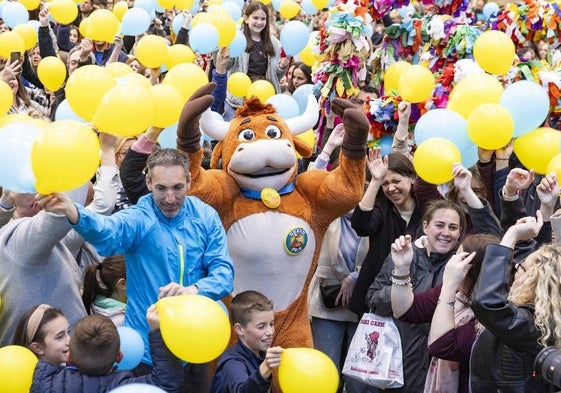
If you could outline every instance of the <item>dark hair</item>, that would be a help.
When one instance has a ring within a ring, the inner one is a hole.
[[[359,90],[365,93],[376,94],[378,98],[380,95],[379,90],[375,87],[371,85],[368,84],[364,86]]]
[[[417,175],[412,162],[408,157],[400,153],[391,153],[387,155],[388,159],[388,170],[405,177],[415,179]],[[386,198],[383,192],[383,188],[381,186],[378,192],[377,198]],[[370,171],[367,170],[367,178],[369,181],[371,178]],[[414,189],[411,185],[411,193],[413,193]]]
[[[303,63],[299,63],[293,68],[292,73],[294,73],[294,70],[298,69],[303,72],[307,80],[306,84],[311,84],[312,82],[312,71],[311,67]]]
[[[28,339],[28,327],[29,321],[34,312],[38,309],[38,307],[44,305],[35,305],[24,313],[20,318],[16,328],[12,343],[14,345],[18,345],[28,347],[34,342],[43,343],[46,335],[44,328],[46,324],[59,317],[64,316],[63,312],[59,309],[51,307],[44,309],[42,317],[39,321],[36,331],[30,339]]]
[[[88,314],[91,314],[91,308],[95,298],[99,295],[109,298],[116,289],[118,281],[122,278],[126,278],[126,272],[125,263],[123,255],[116,255],[118,256],[107,257],[100,263],[89,265],[84,273],[82,301]]]
[[[275,56],[275,50],[272,41],[270,37],[270,18],[269,11],[268,7],[259,1],[253,0],[245,4],[246,5],[243,16],[248,17],[256,11],[261,10],[266,13],[266,23],[264,28],[260,33],[263,52],[269,56]],[[243,32],[246,38],[247,42],[246,52],[250,53],[253,49],[253,41],[251,37],[251,33],[247,23],[243,22]]]
[[[482,264],[486,251],[487,245],[492,244],[500,243],[500,239],[497,235],[481,233],[482,234],[475,234],[466,236],[461,243],[463,250],[468,253],[475,252],[476,254],[470,264],[472,265],[465,277],[463,281],[463,290],[465,295],[469,298],[471,295],[480,273]]]
[[[81,373],[92,376],[98,376],[108,373],[112,368],[119,355],[120,345],[120,338],[116,326],[107,316],[99,315],[89,315],[76,323],[71,335],[69,345],[70,356],[72,363]]]
[[[251,314],[256,311],[268,311],[273,310],[273,305],[271,300],[259,292],[250,290],[237,294],[232,300],[230,307],[230,316],[232,324],[238,323],[244,327],[251,319]]]
[[[466,218],[465,214],[460,205],[453,201],[449,200],[444,200],[440,199],[438,200],[434,200],[430,202],[426,205],[422,221],[428,223],[433,219],[436,211],[442,209],[449,210],[453,210],[457,212],[459,216],[460,222],[460,233],[464,233],[466,229]]]
[[[168,168],[174,166],[180,166],[184,168],[187,179],[188,181],[190,178],[189,165],[189,161],[186,155],[182,153],[175,149],[167,148],[164,148],[156,150],[151,154],[150,154],[147,160],[147,175],[151,176],[153,168],[157,166],[162,166]]]

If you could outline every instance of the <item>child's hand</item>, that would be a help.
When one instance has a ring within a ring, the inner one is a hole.
[[[266,352],[265,359],[260,366],[260,372],[264,379],[268,379],[271,375],[273,370],[279,367],[281,363],[281,355],[284,348],[276,346],[278,347],[272,347],[268,348]]]
[[[153,304],[147,309],[146,318],[151,330],[155,330],[159,328],[160,326],[160,320],[157,308],[155,304]]]

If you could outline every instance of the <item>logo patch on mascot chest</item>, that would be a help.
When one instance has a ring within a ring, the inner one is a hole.
[[[284,242],[285,250],[288,255],[296,256],[297,255],[304,250],[308,242],[308,235],[304,228],[300,227],[297,227],[290,230],[287,234]]]

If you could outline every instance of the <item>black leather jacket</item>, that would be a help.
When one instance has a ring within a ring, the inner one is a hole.
[[[535,357],[543,347],[537,341],[541,334],[534,324],[533,306],[517,306],[507,301],[513,249],[499,245],[489,245],[482,266],[480,275],[472,296],[472,308],[477,320],[486,327],[478,336],[473,346],[470,362],[470,384],[472,393],[506,392],[511,393],[545,393],[554,391],[554,387],[541,378],[534,375],[533,364]]]

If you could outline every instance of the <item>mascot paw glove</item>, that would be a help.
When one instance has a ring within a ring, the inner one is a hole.
[[[199,126],[200,115],[213,104],[214,98],[211,94],[216,86],[216,83],[210,83],[203,86],[193,93],[183,108],[178,122],[177,133],[177,148],[188,153],[194,153],[200,149],[201,132]]]

